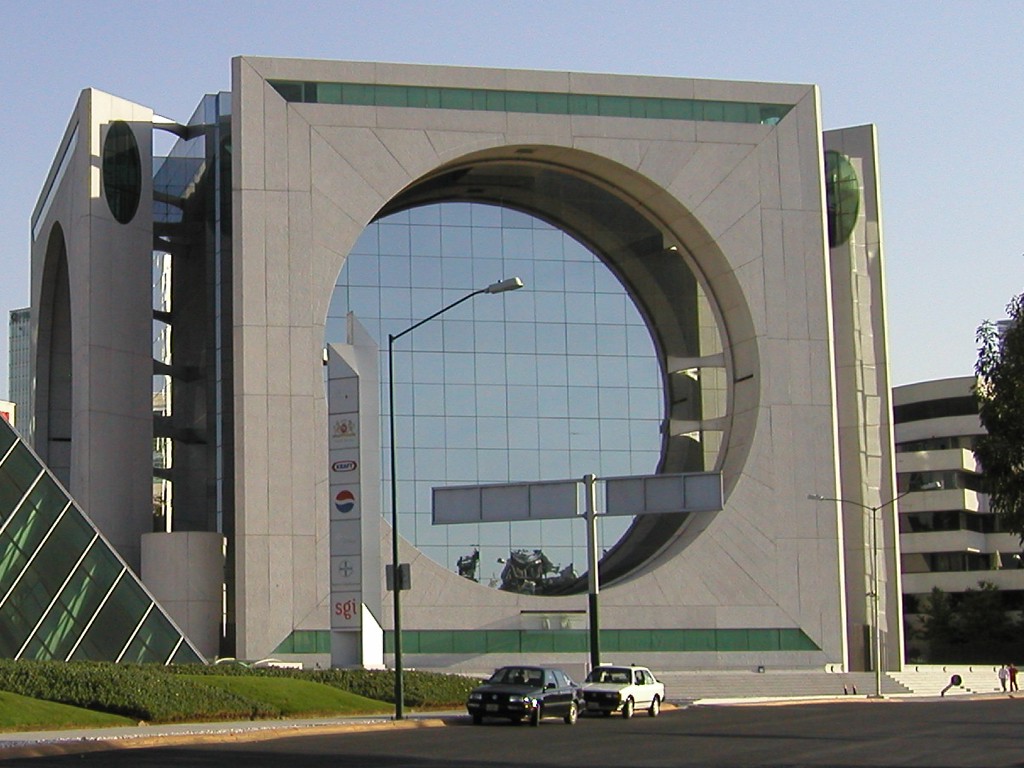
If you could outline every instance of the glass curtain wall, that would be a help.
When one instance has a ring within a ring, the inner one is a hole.
[[[327,321],[327,343],[345,342],[345,315],[351,310],[381,346],[381,395],[385,510],[390,508],[387,357],[388,334],[396,334],[470,292],[507,277],[520,276],[526,288],[497,296],[481,295],[396,341],[394,358],[398,490],[401,530],[422,552],[449,569],[492,587],[531,593],[555,592],[574,573],[586,571],[586,531],[582,519],[439,526],[431,525],[431,488],[435,486],[514,482],[655,473],[659,464],[664,413],[662,379],[651,334],[623,286],[592,252],[561,230],[525,213],[487,204],[439,203],[396,213],[369,225],[348,259],[337,283]],[[599,541],[603,550],[611,549],[630,525],[631,518],[602,519]],[[518,567],[528,560],[531,578],[513,579],[508,562],[514,555]]]

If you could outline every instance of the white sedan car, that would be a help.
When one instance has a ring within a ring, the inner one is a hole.
[[[621,711],[623,718],[631,718],[636,709],[645,709],[651,717],[656,717],[659,713],[665,697],[664,685],[655,678],[648,668],[639,666],[601,665],[592,670],[587,677],[583,686],[583,695],[586,712],[607,715]]]

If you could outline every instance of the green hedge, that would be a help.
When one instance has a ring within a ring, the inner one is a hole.
[[[117,664],[101,662],[13,661],[0,659],[0,689],[24,696],[128,717],[147,722],[183,722],[277,718],[283,714],[276,704],[221,687],[206,685],[194,678],[205,676],[245,676],[287,678],[323,684],[370,699],[394,704],[394,671],[387,670],[332,669],[322,670],[300,670],[276,668],[252,668],[242,665],[201,666],[197,665],[171,666]],[[405,702],[408,707],[428,708],[462,707],[470,691],[480,680],[462,676],[411,670],[404,673]]]
[[[259,675],[295,678],[325,684],[372,699],[394,703],[394,672],[390,670],[337,669],[315,670],[300,670],[268,667],[256,669],[237,664],[202,667],[188,666],[161,668],[168,672],[189,675],[202,674],[225,675]],[[480,683],[480,679],[456,675],[410,670],[403,673],[403,685],[405,704],[414,707],[431,708],[463,706],[471,690]]]
[[[175,722],[280,717],[280,711],[269,705],[237,694],[166,674],[167,668],[156,666],[122,665],[98,662],[65,662],[0,660],[0,689],[26,696],[119,715],[150,722]],[[183,669],[194,673],[197,668],[191,665]]]

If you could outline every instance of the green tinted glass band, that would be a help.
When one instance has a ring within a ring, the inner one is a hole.
[[[822,650],[802,630],[794,628],[764,629],[601,630],[601,648],[606,652],[793,652]],[[425,654],[544,653],[584,653],[588,650],[589,632],[582,630],[536,631],[530,630],[414,630],[403,632],[403,648],[406,653]],[[330,631],[296,630],[275,649],[274,653],[330,653]],[[393,653],[393,633],[385,632],[385,652]]]
[[[776,124],[791,110],[792,105],[669,98],[514,91],[435,87],[271,80],[269,84],[288,102],[303,103],[441,109],[583,116],[615,117],[757,124]]]

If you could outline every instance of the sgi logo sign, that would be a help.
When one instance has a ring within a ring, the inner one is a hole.
[[[358,466],[356,460],[340,460],[332,463],[332,471],[337,472],[350,472],[356,470],[357,466]]]

